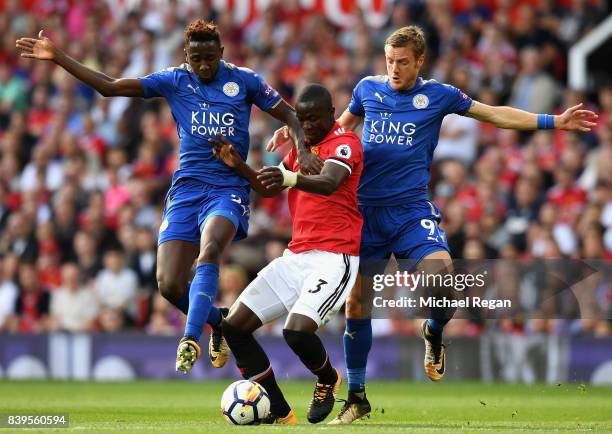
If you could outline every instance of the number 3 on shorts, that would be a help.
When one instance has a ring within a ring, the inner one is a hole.
[[[307,291],[310,293],[318,293],[321,289],[322,285],[324,285],[328,283],[328,282],[322,279],[319,279],[318,282],[317,286],[316,284],[316,289],[311,289]]]

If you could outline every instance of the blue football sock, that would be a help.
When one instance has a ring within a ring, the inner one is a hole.
[[[365,385],[367,358],[372,344],[372,335],[371,318],[365,319],[346,319],[346,330],[343,339],[344,345],[345,361],[347,369],[348,385],[349,392],[359,392],[365,390]]]
[[[185,334],[198,340],[201,336],[204,325],[208,317],[217,292],[219,272],[219,268],[216,264],[210,263],[206,263],[197,266],[195,275],[189,291],[189,308],[185,330]]]
[[[186,315],[188,314],[189,306],[189,300],[190,292],[189,287],[190,289],[191,282],[189,282],[187,287],[179,301],[174,305]],[[213,306],[212,306],[206,322],[214,327],[218,325],[221,321],[221,314],[219,309]]]

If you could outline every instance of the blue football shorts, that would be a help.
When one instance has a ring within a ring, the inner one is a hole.
[[[360,261],[388,259],[392,253],[399,259],[408,259],[416,265],[424,258],[430,254],[439,251],[449,251],[445,233],[438,225],[441,219],[441,214],[438,208],[432,203],[426,200],[420,200],[406,205],[379,207],[381,206],[360,206],[360,211],[364,220],[360,252]]]
[[[168,192],[165,199],[162,223],[159,230],[158,245],[171,240],[179,240],[192,242],[200,245],[200,235],[208,219],[214,216],[223,216],[229,219],[234,225],[236,229],[235,241],[246,238],[248,230],[249,208],[249,187],[227,187],[211,185],[192,178],[181,178],[175,182]]]

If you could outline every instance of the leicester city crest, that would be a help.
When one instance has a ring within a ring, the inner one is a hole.
[[[418,94],[414,96],[412,101],[415,108],[419,109],[423,109],[427,107],[429,103],[429,100],[427,96],[423,94]]]
[[[233,97],[239,94],[239,87],[237,83],[233,82],[228,82],[223,86],[223,90],[224,94],[230,97]]]

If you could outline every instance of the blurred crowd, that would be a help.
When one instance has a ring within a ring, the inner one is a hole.
[[[74,58],[113,77],[137,77],[183,62],[183,30],[191,18],[212,19],[219,25],[227,61],[255,69],[290,102],[304,83],[321,82],[332,92],[338,116],[347,106],[353,86],[365,75],[386,74],[382,43],[395,28],[414,23],[425,28],[428,44],[424,76],[452,84],[485,104],[513,106],[538,113],[558,113],[579,102],[599,114],[599,125],[590,133],[575,134],[557,131],[520,132],[500,130],[466,117],[448,115],[443,123],[432,174],[431,195],[444,214],[443,224],[453,257],[471,259],[502,258],[533,258],[612,259],[612,82],[600,82],[592,95],[566,88],[568,47],[591,29],[608,13],[597,1],[574,0],[556,1],[396,1],[386,27],[371,30],[357,11],[355,27],[336,28],[322,16],[301,14],[297,1],[270,1],[270,7],[242,28],[234,26],[230,14],[214,12],[208,1],[175,1],[5,0],[0,8],[0,331],[31,333],[50,331],[89,331],[114,332],[131,327],[154,334],[180,334],[184,317],[156,292],[156,242],[164,198],[177,163],[178,140],[172,115],[164,101],[121,98],[104,98],[51,63],[20,58],[14,49],[17,37],[37,35],[40,29]],[[221,269],[218,304],[229,306],[260,268],[283,253],[292,231],[285,196],[265,199],[253,195],[248,239],[232,246]],[[596,312],[573,328],[573,332],[601,336],[611,335],[612,302],[612,284],[609,277],[593,282]],[[286,150],[271,154],[263,149],[278,124],[255,108],[252,115],[250,163],[256,167],[278,163]],[[392,317],[376,322],[375,333],[414,334],[416,329],[412,320]],[[555,322],[492,321],[508,332],[555,331]],[[473,335],[483,332],[483,323],[458,319],[450,324],[448,333]],[[342,316],[329,329],[341,330]]]

